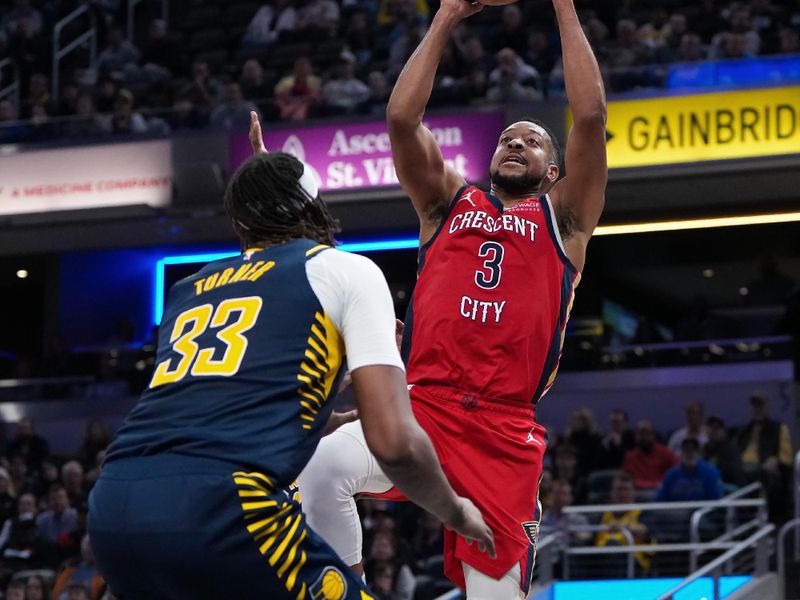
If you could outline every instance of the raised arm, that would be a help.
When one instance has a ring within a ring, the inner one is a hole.
[[[442,0],[440,9],[436,14],[427,33],[404,67],[393,89],[387,108],[388,127],[395,166],[401,186],[409,196],[419,217],[421,226],[420,242],[424,243],[432,236],[442,217],[442,213],[458,189],[465,184],[464,178],[445,164],[441,151],[432,134],[422,123],[425,108],[431,94],[438,65],[451,34],[461,20],[480,11],[483,5],[469,3],[464,0]]]
[[[605,127],[606,117],[606,100],[604,87],[597,61],[581,27],[572,0],[553,0],[561,37],[564,74],[567,96],[573,119],[573,124],[568,137],[565,159],[566,177],[556,184],[551,192],[563,231],[565,222],[568,235],[565,241],[568,254],[577,268],[582,269],[585,256],[586,245],[599,221],[604,205],[607,169]]]

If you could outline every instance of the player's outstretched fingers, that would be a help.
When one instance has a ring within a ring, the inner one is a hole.
[[[268,151],[264,145],[261,127],[258,115],[254,110],[249,113],[251,118],[250,122],[249,139],[254,154],[267,153]]]
[[[487,551],[492,558],[496,558],[495,546],[492,531],[486,523],[477,507],[468,499],[460,496],[457,500],[457,509],[452,520],[444,526],[462,535],[470,546],[473,541],[477,541],[481,550]]]

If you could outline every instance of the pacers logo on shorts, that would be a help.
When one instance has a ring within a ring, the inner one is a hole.
[[[538,540],[538,536],[539,522],[535,521],[528,521],[521,524],[525,532],[535,549]]]
[[[315,600],[341,600],[346,596],[347,590],[347,583],[341,572],[336,567],[326,567],[322,573],[312,585],[310,589],[311,597]]]

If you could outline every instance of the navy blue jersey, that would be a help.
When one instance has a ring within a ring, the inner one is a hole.
[[[107,464],[127,458],[169,454],[214,459],[245,469],[257,470],[273,477],[277,485],[287,485],[295,479],[315,450],[333,406],[328,401],[335,391],[344,358],[344,343],[312,290],[306,274],[305,261],[328,247],[309,240],[294,240],[285,244],[210,263],[194,275],[176,283],[171,290],[160,331],[154,378],[114,439],[106,459]]]

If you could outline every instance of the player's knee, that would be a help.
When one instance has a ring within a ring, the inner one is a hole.
[[[358,455],[362,452],[359,448],[353,448],[354,443],[349,435],[336,432],[324,438],[298,479],[302,504],[307,507],[316,502],[325,502],[334,499],[342,500],[352,498],[357,492],[357,483],[361,476],[359,464],[360,460]]]

